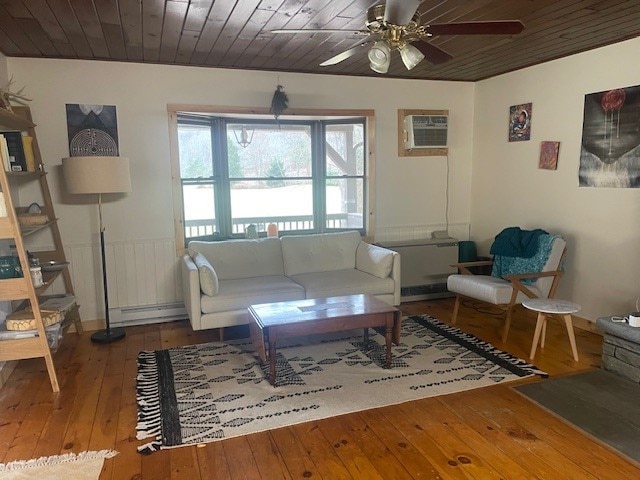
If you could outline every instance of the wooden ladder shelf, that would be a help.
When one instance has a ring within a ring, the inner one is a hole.
[[[44,273],[44,286],[36,288],[29,273],[29,263],[24,242],[24,237],[37,231],[49,229],[53,240],[54,250],[45,252],[35,252],[40,261],[57,261],[66,262],[62,241],[42,160],[36,139],[35,128],[28,107],[14,107],[15,114],[0,108],[0,126],[5,130],[17,130],[26,131],[33,139],[33,147],[37,170],[33,172],[5,172],[4,166],[0,164],[0,189],[3,193],[7,216],[0,218],[0,240],[14,240],[17,253],[23,274],[22,278],[0,279],[0,301],[27,300],[32,309],[36,324],[37,336],[7,340],[0,340],[0,361],[7,361],[43,357],[45,361],[53,391],[60,392],[51,351],[47,339],[38,297],[46,291],[58,275],[62,275],[66,293],[73,296],[74,292],[70,272],[66,268],[61,271]],[[11,194],[11,180],[18,177],[21,182],[35,180],[39,182],[43,201],[42,212],[48,216],[49,222],[37,228],[20,226]],[[74,323],[78,333],[83,333],[77,304],[65,316],[64,324]]]

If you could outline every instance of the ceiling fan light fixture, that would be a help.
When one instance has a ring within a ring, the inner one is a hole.
[[[383,40],[378,40],[371,48],[368,53],[368,57],[370,61],[370,68],[377,73],[387,73],[390,63],[391,49],[388,43]]]
[[[423,53],[419,49],[414,46],[410,44],[406,44],[398,48],[403,62],[407,69],[407,70],[411,70],[421,62],[425,57]]]

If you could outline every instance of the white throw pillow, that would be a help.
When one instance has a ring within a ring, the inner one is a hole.
[[[383,279],[388,277],[391,272],[393,264],[393,255],[389,250],[361,241],[357,248],[356,255],[356,267],[357,269]]]
[[[213,267],[204,255],[198,252],[192,252],[192,258],[198,270],[199,274],[201,291],[208,296],[213,296],[217,294],[219,290],[219,284],[218,277]]]

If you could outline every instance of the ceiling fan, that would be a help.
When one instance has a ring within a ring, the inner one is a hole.
[[[344,33],[370,36],[367,41],[361,42],[349,49],[334,56],[319,65],[324,66],[335,65],[355,55],[368,48],[368,57],[371,69],[378,73],[387,73],[392,50],[398,50],[407,69],[411,70],[425,58],[433,64],[440,64],[449,60],[453,57],[442,49],[426,41],[429,37],[441,35],[469,35],[518,34],[525,28],[521,21],[476,21],[422,25],[418,8],[423,0],[387,0],[386,4],[379,4],[367,9],[365,29],[359,30],[340,30],[330,29],[272,30],[273,34],[292,33]]]

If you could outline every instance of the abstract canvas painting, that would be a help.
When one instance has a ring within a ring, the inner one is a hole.
[[[68,132],[69,150],[70,156],[118,156],[118,137],[116,107],[107,105],[75,104],[67,104],[66,108]]]
[[[508,139],[510,142],[521,141],[530,141],[532,113],[532,103],[527,103],[525,104],[515,105],[510,107],[509,112],[509,126]]]
[[[579,186],[595,187],[640,188],[640,86],[624,87],[585,95],[582,139],[579,174]]]
[[[541,141],[541,146],[539,164],[539,169],[556,170],[557,168],[557,163],[558,159],[560,142],[554,141]]]

